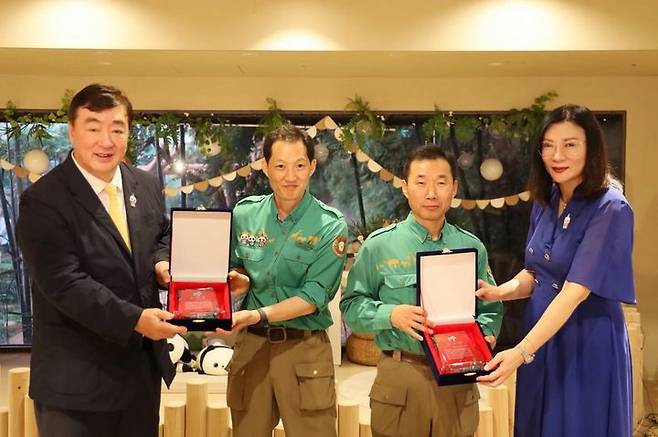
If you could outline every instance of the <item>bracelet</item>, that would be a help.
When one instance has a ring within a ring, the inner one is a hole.
[[[268,318],[266,313],[264,309],[261,307],[262,308],[257,308],[256,310],[259,315],[260,318],[259,323],[266,323],[268,322]]]
[[[532,363],[535,357],[535,353],[531,354],[529,353],[519,344],[520,345],[516,345],[514,349],[522,356],[524,363],[524,364],[528,364]]]

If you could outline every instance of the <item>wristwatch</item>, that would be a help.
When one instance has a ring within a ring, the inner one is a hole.
[[[519,344],[520,345],[516,345],[514,349],[522,356],[524,363],[524,364],[528,364],[532,363],[535,357],[535,353],[531,354],[529,353]]]
[[[264,309],[261,307],[262,308],[257,308],[256,310],[259,315],[260,318],[259,323],[266,323],[268,322],[268,318],[266,313]]]

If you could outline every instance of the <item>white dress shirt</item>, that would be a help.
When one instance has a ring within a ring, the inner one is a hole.
[[[108,214],[110,213],[109,208],[109,196],[105,191],[105,187],[109,183],[93,175],[79,165],[75,158],[74,153],[72,153],[72,157],[75,164],[91,187],[94,192],[98,197]],[[122,201],[119,202],[122,218],[127,223],[125,202],[122,200],[124,199],[121,170],[118,166],[110,183],[116,186],[119,197]]]

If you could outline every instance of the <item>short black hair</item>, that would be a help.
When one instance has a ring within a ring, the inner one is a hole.
[[[532,156],[531,168],[528,183],[528,188],[534,199],[544,206],[550,205],[550,201],[553,181],[546,168],[540,153],[542,143],[546,130],[553,124],[565,122],[571,122],[583,129],[585,133],[586,145],[586,152],[585,165],[583,171],[583,180],[574,192],[574,196],[586,198],[595,196],[600,193],[612,183],[616,185],[618,184],[612,176],[608,160],[602,129],[594,114],[586,107],[572,104],[568,104],[556,108],[546,115],[541,126],[538,131],[534,143],[534,152]]]
[[[129,127],[132,122],[134,116],[132,104],[124,92],[113,86],[95,83],[87,86],[78,92],[72,99],[69,106],[68,115],[68,119],[71,124],[74,124],[76,119],[79,108],[85,108],[94,112],[99,112],[119,106],[124,106],[127,115]]]
[[[293,143],[300,141],[302,141],[305,147],[309,161],[314,160],[314,142],[307,132],[289,123],[288,123],[272,131],[265,136],[263,146],[263,152],[266,162],[269,162],[272,154],[272,147],[275,142],[282,141]]]
[[[456,170],[456,165],[453,159],[448,155],[439,147],[433,144],[421,146],[413,150],[409,155],[403,169],[404,180],[408,179],[411,163],[415,161],[428,160],[435,160],[440,159],[446,161],[449,165],[453,180],[455,180]]]

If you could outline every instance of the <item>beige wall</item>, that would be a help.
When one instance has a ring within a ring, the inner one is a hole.
[[[220,1],[216,0],[188,0],[183,4],[178,0],[3,0],[0,30],[0,48],[164,49],[181,50],[422,50],[446,51],[521,50],[646,50],[658,48],[658,11],[653,0],[628,0],[621,6],[619,0],[408,0],[404,2],[373,0],[282,0],[274,2],[265,0]]]
[[[24,108],[56,108],[65,88],[77,89],[94,79],[122,86],[132,99],[137,109],[197,109],[216,110],[265,109],[265,97],[274,97],[285,110],[342,110],[348,97],[357,93],[369,100],[375,110],[432,110],[434,103],[445,109],[460,110],[501,110],[529,105],[533,98],[553,88],[560,94],[556,104],[571,102],[582,103],[595,110],[627,110],[626,173],[627,193],[635,212],[635,243],[634,260],[638,300],[645,334],[645,374],[651,379],[658,379],[658,296],[652,288],[658,281],[658,270],[654,264],[658,258],[658,229],[658,141],[656,133],[656,119],[658,96],[658,77],[560,77],[477,79],[382,79],[374,78],[352,79],[256,78],[248,79],[226,78],[176,78],[76,77],[50,77],[0,76],[0,103],[11,99]]]

